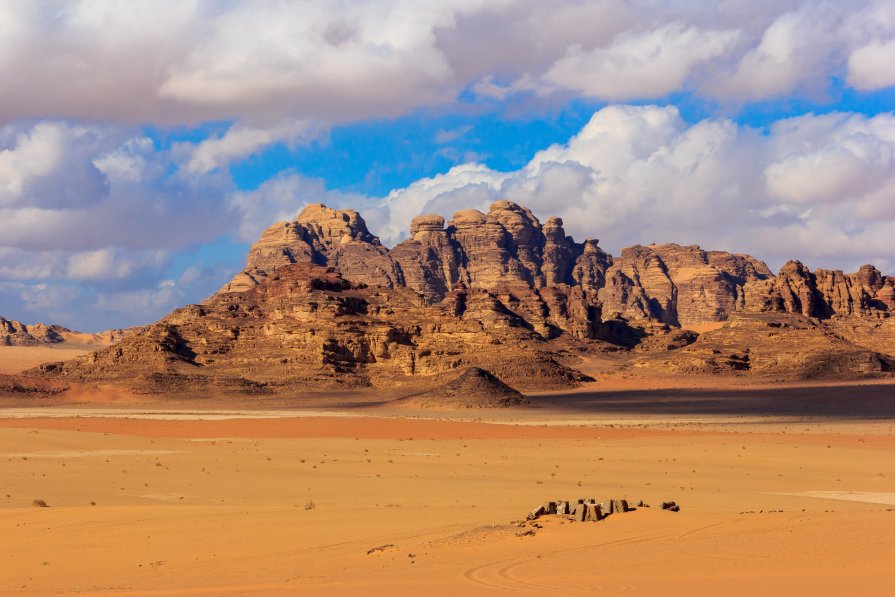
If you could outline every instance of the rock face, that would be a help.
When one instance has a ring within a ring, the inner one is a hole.
[[[583,338],[600,338],[599,321],[620,318],[632,322],[659,322],[682,328],[726,321],[734,313],[775,311],[822,318],[844,315],[878,316],[895,310],[895,280],[866,265],[853,275],[824,269],[813,273],[797,261],[786,264],[776,277],[763,262],[753,257],[672,244],[629,247],[616,259],[604,252],[593,238],[580,243],[565,234],[561,218],[549,218],[543,224],[526,208],[508,201],[497,201],[485,213],[472,209],[458,211],[447,224],[442,216],[430,214],[416,217],[411,224],[410,237],[389,251],[369,232],[363,219],[354,210],[334,210],[321,205],[309,205],[294,221],[271,226],[251,249],[247,266],[224,290],[239,293],[261,282],[272,269],[291,263],[311,263],[333,267],[351,282],[390,289],[406,287],[420,294],[430,304],[438,303],[454,290],[481,289],[507,296],[516,307],[541,320],[542,330],[551,326]],[[570,309],[576,313],[570,322],[565,312]]]
[[[895,281],[892,277],[884,276],[872,265],[863,265],[857,273],[848,274],[838,271],[820,269],[813,273],[799,261],[790,261],[782,267],[776,278],[752,285],[748,290],[747,308],[751,311],[769,311],[801,314],[810,317],[826,319],[836,316],[854,315],[876,317],[885,317],[895,311]]]
[[[0,316],[0,346],[39,346],[60,343],[65,340],[64,335],[71,331],[59,325],[48,325],[40,323],[32,325],[27,325],[15,320],[9,320]]]
[[[245,269],[207,302],[178,309],[162,320],[119,339],[118,345],[78,360],[44,367],[40,375],[78,381],[122,384],[138,390],[169,393],[220,389],[232,393],[282,394],[342,387],[411,387],[431,376],[450,375],[477,366],[519,390],[560,388],[590,379],[574,368],[578,356],[631,349],[634,363],[682,373],[756,374],[801,379],[828,375],[873,375],[891,372],[895,349],[895,280],[866,265],[853,274],[824,270],[811,271],[799,262],[790,262],[776,275],[753,257],[672,244],[629,247],[614,259],[591,238],[580,244],[565,234],[562,220],[550,217],[543,225],[530,210],[508,201],[498,201],[485,213],[473,209],[456,212],[448,222],[439,215],[419,215],[411,224],[410,237],[390,251],[378,241],[357,212],[310,204],[294,221],[272,225],[251,248]],[[4,338],[24,338],[20,324],[6,323]]]
[[[686,326],[726,320],[733,313],[745,309],[745,286],[748,282],[770,279],[772,275],[765,264],[749,256],[718,252],[705,252],[697,246],[668,245],[636,246],[623,250],[621,255],[606,272],[607,282],[598,294],[605,313],[617,313],[629,319],[653,319],[676,326]]]
[[[290,394],[303,391],[358,387],[396,387],[434,375],[479,365],[521,388],[546,388],[573,385],[588,378],[554,359],[555,350],[524,318],[503,308],[494,296],[482,290],[467,289],[451,292],[440,305],[430,305],[413,291],[402,288],[391,290],[351,284],[333,269],[308,263],[294,263],[268,271],[262,282],[243,292],[225,291],[214,296],[204,304],[182,307],[143,331],[124,338],[119,344],[73,361],[41,367],[42,375],[76,381],[119,384],[140,391],[174,394],[219,391],[247,394]]]
[[[355,210],[334,210],[320,204],[306,206],[295,221],[275,224],[263,232],[261,238],[251,247],[247,262],[247,268],[233,279],[224,290],[237,292],[245,290],[259,283],[275,268],[292,263],[310,263],[335,267],[355,283],[392,288],[405,285],[400,269],[376,237],[369,232],[362,217]]]
[[[638,359],[638,364],[676,373],[719,374],[749,373],[784,379],[846,379],[895,372],[895,359],[882,353],[849,342],[824,323],[794,314],[772,313],[735,314],[722,328],[700,335],[695,342],[679,350],[649,355]]]

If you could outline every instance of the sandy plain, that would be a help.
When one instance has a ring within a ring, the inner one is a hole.
[[[364,402],[318,396],[289,403],[145,403],[102,391],[90,401],[82,393],[31,402],[5,401],[0,420],[0,593],[24,595],[745,595],[889,595],[895,579],[895,386],[877,383],[730,388],[716,382],[639,379],[606,374],[604,383],[579,392],[536,395],[538,408],[496,412],[417,412],[394,409],[375,396]],[[575,523],[547,516],[530,536],[517,524],[532,507],[551,498],[643,499],[652,506],[594,523]],[[677,514],[657,508],[662,500],[675,500],[683,509]],[[44,500],[49,507],[32,507],[34,499]]]

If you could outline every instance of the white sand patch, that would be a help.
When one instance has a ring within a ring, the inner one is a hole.
[[[800,497],[809,497],[821,499],[829,499],[891,505],[895,505],[895,493],[889,492],[869,492],[847,491],[806,491],[804,492],[778,493],[766,493],[769,495],[782,495]]]

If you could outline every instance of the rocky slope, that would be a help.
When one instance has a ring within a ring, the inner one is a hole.
[[[751,373],[783,380],[802,379],[843,379],[892,373],[895,369],[895,358],[848,341],[827,325],[795,314],[773,313],[746,313],[734,315],[723,327],[703,334],[693,343],[678,350],[653,354],[635,359],[635,365],[657,368],[674,373],[718,374]]]
[[[272,225],[250,249],[246,268],[205,304],[188,306],[123,339],[117,345],[76,361],[44,367],[40,375],[79,381],[122,384],[138,390],[181,393],[214,391],[273,394],[363,386],[412,388],[434,375],[479,366],[518,389],[544,389],[570,386],[588,378],[574,369],[579,357],[608,350],[630,350],[634,366],[659,367],[676,372],[751,374],[797,379],[829,375],[844,376],[886,374],[892,370],[895,302],[895,280],[866,265],[854,274],[823,270],[812,272],[798,262],[787,263],[776,277],[765,264],[753,257],[672,244],[630,247],[614,259],[592,238],[580,243],[566,235],[558,217],[542,223],[529,210],[508,201],[497,201],[486,214],[473,209],[457,212],[449,222],[435,214],[414,218],[408,239],[390,250],[380,243],[357,212],[310,205],[294,221]]]
[[[367,386],[394,387],[463,367],[482,366],[522,388],[564,387],[586,377],[556,360],[559,347],[542,338],[524,319],[504,308],[493,294],[475,288],[452,291],[439,305],[430,305],[409,289],[372,288],[348,282],[332,268],[306,263],[293,263],[266,272],[263,282],[241,292],[220,292],[204,304],[180,308],[157,323],[111,347],[73,361],[42,367],[43,374],[73,381],[112,383],[150,392],[181,393],[224,391],[251,394],[275,394]]]
[[[401,406],[409,408],[430,409],[483,409],[525,406],[531,404],[522,394],[499,379],[488,371],[475,367],[470,367],[452,379],[429,390],[408,396],[390,404],[392,406]]]

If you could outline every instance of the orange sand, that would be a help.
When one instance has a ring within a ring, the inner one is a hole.
[[[579,424],[521,425],[382,417],[319,417],[179,421],[72,417],[0,420],[0,594],[164,595],[618,595],[891,594],[895,572],[895,450],[891,420],[830,422],[671,423],[583,427]],[[534,536],[516,537],[520,529],[510,524],[546,498],[625,497],[655,506],[590,524],[545,520]],[[656,508],[663,499],[677,500],[683,510],[676,514]],[[512,414],[518,422],[538,423],[544,413]],[[50,508],[31,507],[32,499],[46,499]],[[395,546],[367,555],[368,549],[389,544]],[[48,414],[78,414],[61,409],[46,409]]]

